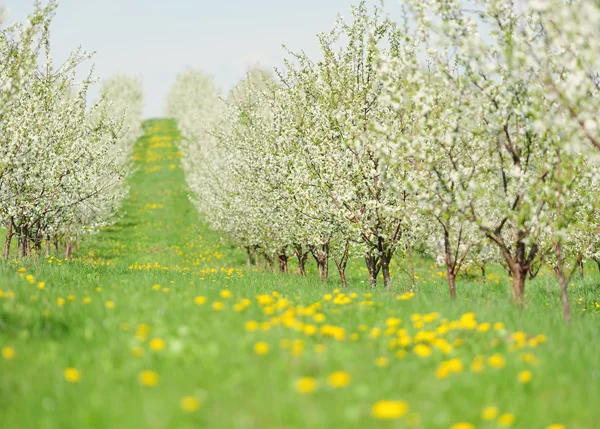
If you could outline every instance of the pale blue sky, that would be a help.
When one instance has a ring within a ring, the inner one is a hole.
[[[356,4],[358,0],[211,0],[61,0],[52,29],[53,50],[56,60],[64,59],[70,49],[81,45],[85,50],[97,52],[94,60],[97,76],[104,79],[118,72],[142,76],[146,98],[146,117],[163,116],[166,95],[178,72],[190,67],[199,68],[213,75],[218,85],[226,91],[242,77],[249,66],[258,65],[270,68],[281,64],[284,53],[280,46],[284,43],[294,51],[304,50],[311,56],[318,55],[317,33],[331,28],[338,13],[349,17],[350,4]],[[8,22],[23,20],[32,8],[33,0],[0,0],[9,11]],[[392,10],[399,10],[394,0],[385,3]]]

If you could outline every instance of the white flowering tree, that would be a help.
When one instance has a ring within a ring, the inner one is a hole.
[[[115,190],[125,177],[129,161],[123,155],[122,115],[113,116],[104,100],[87,107],[88,90],[95,81],[90,75],[79,82],[76,76],[82,62],[91,57],[80,50],[74,51],[58,69],[53,66],[49,38],[49,26],[56,3],[52,3],[47,8],[37,6],[36,11],[30,16],[28,26],[17,25],[2,32],[2,55],[6,55],[0,75],[4,90],[10,94],[2,109],[0,159],[0,215],[7,223],[7,233],[3,257],[8,258],[12,237],[17,234],[19,241],[19,256],[28,256],[34,251],[40,254],[42,241],[63,234],[67,243],[66,254],[70,256],[70,243],[76,237],[107,220],[115,211],[122,194]],[[140,108],[135,107],[139,112],[126,125],[140,124]]]

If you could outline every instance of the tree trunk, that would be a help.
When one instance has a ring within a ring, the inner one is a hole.
[[[558,278],[561,289],[561,297],[563,309],[563,313],[566,323],[569,324],[570,322],[570,314],[568,298],[568,280],[566,279],[563,267],[564,265],[564,261],[562,255],[562,251],[560,243],[555,244],[555,250],[557,258],[557,263],[555,267],[555,272]]]
[[[485,281],[486,279],[486,265],[484,264],[480,266],[480,268],[483,280]]]
[[[245,248],[247,252],[247,268],[250,268],[252,263],[252,260],[251,249],[249,246],[245,247]]]
[[[384,288],[386,289],[390,289],[391,285],[391,277],[389,269],[389,267],[391,260],[391,255],[387,252],[383,252],[381,258],[381,269],[384,281]]]
[[[280,272],[283,273],[288,274],[288,257],[285,251],[285,247],[284,249],[281,249],[278,255],[279,265]]]
[[[583,256],[580,252],[577,256],[577,260],[576,261],[578,269],[579,276],[580,278],[584,278],[584,267]]]
[[[21,258],[25,257],[25,240],[23,235],[21,231],[19,231],[18,238],[18,257]]]
[[[305,268],[309,253],[310,252],[303,252],[302,246],[300,245],[295,245],[294,250],[298,260],[298,263],[297,274],[301,276],[306,276],[306,270]]]
[[[528,271],[526,267],[525,268],[519,265],[515,269],[511,274],[513,278],[512,283],[512,297],[515,303],[519,305],[523,305],[523,298],[525,282],[527,275]]]
[[[45,255],[47,259],[50,255],[50,235],[48,235],[46,236],[45,245]]]
[[[600,271],[600,259],[598,259],[594,258],[595,263],[596,262],[598,270]]]
[[[415,278],[415,269],[413,255],[412,245],[409,244],[408,247],[409,265],[411,281],[411,287],[410,292],[414,292],[415,288],[416,281]]]
[[[327,282],[328,278],[328,272],[329,252],[330,248],[328,243],[327,243],[319,247],[317,246],[311,246],[310,250],[317,264],[318,268],[319,276],[323,282]]]
[[[369,275],[369,286],[374,289],[377,285],[377,278],[381,267],[380,258],[381,257],[374,255],[372,252],[365,255],[365,259]]]
[[[343,289],[347,287],[347,283],[345,271],[347,266],[347,262],[349,257],[349,246],[351,240],[347,239],[344,246],[344,250],[340,258],[336,258],[334,254],[334,261],[338,270]]]
[[[28,255],[27,254],[27,243],[28,239],[27,235],[27,231],[26,227],[21,226],[18,230],[18,255],[21,259]]]
[[[448,266],[447,267],[447,273],[448,281],[450,296],[451,300],[456,298],[455,281],[455,277],[456,277],[452,269]]]
[[[66,240],[65,247],[65,259],[69,259],[71,258],[72,248],[72,244],[70,240]]]
[[[34,247],[36,254],[36,256],[41,256],[42,240],[43,235],[38,232],[35,237],[34,242]]]
[[[54,235],[53,240],[55,255],[57,258],[59,254],[59,240],[57,235]]]
[[[266,251],[263,251],[264,265],[264,270],[266,271],[268,270],[273,271],[273,260],[268,254]]]
[[[3,259],[6,261],[9,257],[11,241],[14,234],[13,227],[13,218],[9,216],[9,222],[7,228],[6,237],[3,255]]]

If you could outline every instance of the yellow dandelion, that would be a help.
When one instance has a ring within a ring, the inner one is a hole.
[[[525,384],[529,383],[532,379],[532,375],[531,371],[527,370],[523,370],[525,371],[521,371],[518,375],[518,381],[523,384]]]
[[[230,298],[231,296],[231,291],[226,289],[225,289],[220,292],[220,294],[221,298],[226,299]]]
[[[297,380],[296,379],[295,386],[296,390],[301,393],[310,393],[315,391],[317,387],[317,380],[311,377],[303,377]]]
[[[378,357],[375,361],[375,365],[381,368],[385,367],[389,365],[389,359],[386,357]]]
[[[159,382],[160,377],[159,376],[156,372],[150,370],[146,370],[139,373],[138,378],[139,383],[145,386],[150,387],[156,386]]]
[[[489,421],[496,419],[499,414],[499,411],[497,407],[493,406],[488,406],[483,409],[481,415],[482,420]]]
[[[515,415],[508,413],[506,413],[501,415],[498,419],[498,422],[500,426],[504,426],[506,427],[510,426],[514,423],[515,419]]]
[[[160,351],[166,348],[166,343],[163,339],[159,338],[154,338],[149,342],[149,346],[151,350],[156,351]]]
[[[257,343],[254,346],[254,352],[259,355],[266,355],[269,351],[269,345],[265,342],[262,341]]]
[[[115,306],[114,302],[109,300],[110,301],[106,301],[106,305],[105,303],[107,309],[113,309]]]
[[[372,408],[372,413],[375,418],[383,420],[397,419],[401,418],[407,414],[409,410],[409,405],[404,401],[399,400],[397,401],[385,400],[381,400],[374,404]]]
[[[421,357],[428,357],[432,354],[431,348],[427,346],[422,344],[418,344],[413,348],[413,352],[417,355]]]
[[[217,301],[218,302],[214,302],[212,305],[213,310],[218,311],[219,311],[223,310],[224,306],[225,305],[221,302]]]
[[[246,331],[250,332],[254,332],[259,329],[260,326],[259,323],[253,320],[249,320],[251,321],[246,321],[244,326]]]
[[[345,387],[349,384],[351,380],[351,375],[344,371],[337,371],[332,373],[328,376],[327,381],[329,385],[335,388],[341,388]]]
[[[186,412],[191,413],[196,411],[200,408],[201,404],[200,400],[197,398],[193,396],[186,396],[181,399],[180,404],[182,410]]]
[[[11,346],[6,346],[2,348],[2,355],[5,360],[10,360],[14,358],[16,353],[15,354],[15,349]]]
[[[491,367],[499,369],[504,367],[506,363],[506,362],[503,356],[499,354],[496,354],[488,358],[488,363]]]
[[[44,289],[46,284],[45,283],[44,281],[40,281],[37,286],[40,290]]]
[[[566,429],[566,426],[562,424],[552,424],[548,426],[547,425],[546,429]]]
[[[68,382],[75,383],[79,382],[81,377],[80,373],[77,369],[70,367],[65,369],[64,373],[64,377]]]
[[[467,422],[460,422],[453,425],[452,425],[450,429],[473,429],[477,428],[472,424]]]

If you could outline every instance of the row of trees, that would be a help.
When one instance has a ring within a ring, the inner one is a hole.
[[[585,259],[600,260],[598,195],[600,138],[598,129],[600,52],[600,9],[595,2],[547,0],[524,2],[505,0],[476,0],[470,9],[460,0],[406,0],[402,20],[396,23],[377,8],[371,13],[364,2],[353,8],[353,20],[339,18],[333,30],[319,35],[321,58],[315,60],[302,53],[288,53],[284,68],[274,74],[254,70],[226,97],[221,97],[210,77],[193,70],[180,75],[169,97],[169,114],[177,119],[185,138],[183,145],[188,180],[198,207],[213,225],[248,250],[249,257],[259,249],[267,259],[277,259],[285,272],[289,255],[296,254],[301,274],[309,252],[315,257],[322,277],[326,278],[328,261],[333,259],[345,285],[345,269],[349,256],[364,255],[372,287],[381,271],[386,288],[390,285],[389,265],[392,257],[411,257],[413,251],[424,251],[445,265],[451,297],[455,297],[455,278],[466,265],[485,267],[487,261],[501,262],[511,275],[513,300],[522,303],[526,279],[535,276],[542,265],[551,265],[562,287],[565,314],[568,318],[567,283],[574,270]]]
[[[83,79],[77,79],[85,72],[82,67],[92,56],[78,48],[57,68],[51,57],[50,26],[57,4],[51,0],[46,7],[36,2],[35,9],[26,22],[0,28],[0,218],[7,230],[3,258],[8,259],[12,240],[17,237],[19,257],[41,253],[44,240],[47,254],[52,244],[58,253],[60,245],[65,244],[66,257],[70,257],[74,241],[81,235],[95,230],[112,219],[126,191],[124,180],[130,168],[130,155],[134,141],[140,136],[143,95],[140,79],[118,76],[103,82],[103,95],[99,101],[88,106],[88,91],[95,82],[91,69]]]

